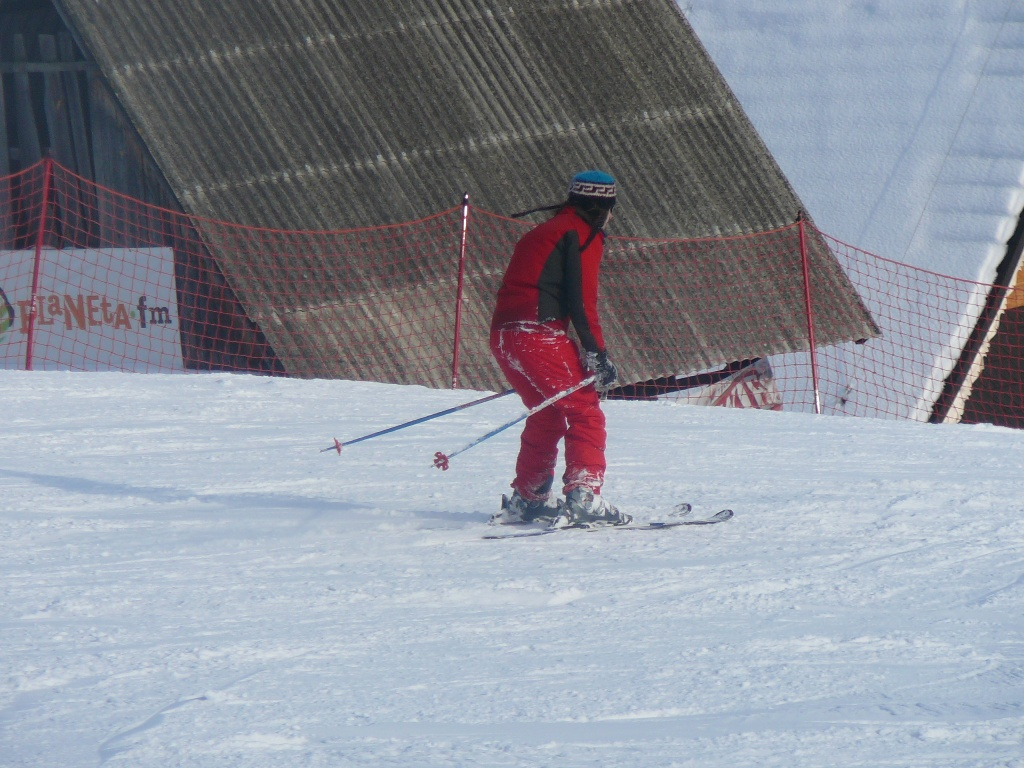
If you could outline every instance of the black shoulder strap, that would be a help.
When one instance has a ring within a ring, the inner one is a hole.
[[[580,248],[580,254],[582,255],[585,250],[594,240],[601,231],[600,229],[592,226],[590,234]]]

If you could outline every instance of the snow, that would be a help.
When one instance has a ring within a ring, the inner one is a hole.
[[[1024,122],[1019,117],[1024,98],[1024,6],[1017,0],[792,0],[779,4],[752,4],[747,0],[679,0],[681,8],[818,225],[825,233],[880,256],[956,277],[991,283],[1024,203]]]
[[[728,504],[737,516],[722,525],[651,532],[600,531],[504,541],[481,539],[514,463],[518,426],[455,458],[447,473],[431,467],[434,452],[454,449],[522,411],[511,396],[334,452],[321,448],[479,397],[479,393],[376,384],[247,377],[0,371],[5,418],[0,451],[0,764],[7,768],[222,766],[673,766],[711,768],[819,766],[1024,768],[1024,504],[1020,492],[1024,433],[990,426],[950,426],[691,406],[675,402],[606,402],[610,433],[607,497],[645,520],[685,498],[703,515]]]

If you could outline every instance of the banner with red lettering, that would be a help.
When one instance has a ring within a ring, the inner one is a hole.
[[[42,249],[37,260],[35,250],[0,251],[0,341],[0,367],[9,369],[64,370],[183,370],[174,275],[174,256],[171,248],[119,248],[102,250],[76,249]]]
[[[732,374],[704,387],[664,395],[659,399],[669,399],[699,405],[760,409],[778,411],[783,410],[783,400],[776,383],[771,364],[767,359],[759,359]]]

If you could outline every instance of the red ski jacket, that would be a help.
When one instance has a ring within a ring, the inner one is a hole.
[[[548,323],[567,332],[570,320],[585,351],[601,352],[606,349],[597,310],[599,272],[605,233],[593,229],[572,207],[566,206],[550,219],[528,232],[517,243],[497,296],[497,302],[491,325],[492,330],[511,324],[524,322]]]

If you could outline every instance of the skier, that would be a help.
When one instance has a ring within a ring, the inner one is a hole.
[[[501,511],[492,518],[492,523],[539,522],[561,526],[625,525],[632,519],[600,496],[605,474],[606,428],[598,393],[609,390],[617,381],[617,371],[607,355],[597,309],[599,271],[605,233],[616,199],[615,179],[605,172],[593,170],[577,174],[571,181],[567,200],[544,210],[558,210],[549,220],[529,231],[518,241],[498,293],[490,331],[490,348],[503,373],[529,409],[593,375],[596,381],[527,418],[524,426],[511,499],[503,495]],[[559,441],[565,439],[564,502],[551,496]],[[567,336],[570,321],[583,351]]]

